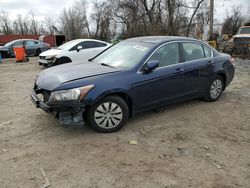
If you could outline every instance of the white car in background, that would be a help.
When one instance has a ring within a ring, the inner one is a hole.
[[[107,43],[106,42],[92,39],[77,39],[68,42],[62,45],[55,49],[51,49],[40,54],[39,57],[39,65],[43,65],[44,67],[48,67],[61,64],[72,62],[78,62],[90,59],[94,57],[103,51],[111,46],[111,44]]]

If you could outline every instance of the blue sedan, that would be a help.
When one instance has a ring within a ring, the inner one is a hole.
[[[53,112],[57,114],[62,125],[73,125],[82,124],[86,122],[95,129],[102,132],[112,132],[120,130],[126,122],[128,118],[139,112],[157,108],[173,103],[195,98],[203,98],[207,101],[212,102],[218,100],[225,88],[230,84],[233,79],[235,71],[232,58],[226,54],[220,53],[202,41],[188,38],[163,36],[151,36],[128,39],[111,47],[94,58],[85,62],[62,65],[45,70],[41,73],[35,82],[31,97],[34,104],[47,112]]]

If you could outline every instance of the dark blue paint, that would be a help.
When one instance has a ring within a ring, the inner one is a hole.
[[[153,52],[161,45],[168,42],[179,42],[183,41],[198,42],[207,45],[201,41],[190,39],[177,37],[173,38],[166,38],[162,37],[154,41],[155,38],[147,38],[152,40],[148,41],[144,38],[130,39],[126,41],[145,41],[154,43],[153,47],[142,59],[140,63],[131,70],[120,70],[102,66],[103,65],[95,65],[103,67],[97,67],[95,68],[88,63],[84,64],[84,70],[77,66],[74,71],[74,64],[58,66],[52,69],[48,69],[46,74],[50,74],[54,71],[65,68],[59,75],[53,75],[53,79],[58,76],[58,81],[63,80],[55,87],[51,91],[63,90],[80,87],[91,84],[95,85],[95,88],[90,91],[84,101],[85,106],[92,105],[107,95],[117,94],[125,96],[130,99],[132,105],[130,109],[134,109],[133,113],[149,109],[158,107],[181,100],[204,96],[204,93],[208,87],[210,82],[216,75],[221,74],[225,79],[225,84],[227,87],[234,77],[234,66],[229,61],[230,57],[229,55],[220,53],[213,49],[214,57],[187,62],[182,61],[178,64],[170,66],[158,68],[149,73],[144,73],[140,71],[144,63]],[[100,74],[90,73],[88,77],[78,75],[77,78],[69,80],[63,78],[65,73],[69,74],[67,66],[71,66],[70,73],[73,74],[75,70],[79,74],[80,69],[84,73],[99,68],[104,70]],[[43,81],[43,85],[49,85],[52,80],[47,79],[47,83]],[[88,69],[88,64],[92,68]]]

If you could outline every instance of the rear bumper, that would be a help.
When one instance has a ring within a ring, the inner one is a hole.
[[[235,73],[235,69],[234,65],[232,65],[230,64],[227,68],[227,72],[226,79],[227,77],[226,81],[225,85],[226,83],[225,87],[227,87],[233,80]]]
[[[41,101],[37,94],[40,94],[40,92],[35,90],[32,90],[31,95],[30,93],[32,103],[37,107],[35,108],[40,108],[45,111],[45,112],[50,113],[54,112],[59,115],[59,118],[61,125],[68,126],[82,126],[84,125],[83,114],[85,110],[85,105],[84,107],[81,103],[77,103],[71,102],[73,103],[67,102],[62,102],[54,104],[51,104]]]

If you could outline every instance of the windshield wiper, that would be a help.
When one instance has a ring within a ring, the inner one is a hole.
[[[109,65],[105,63],[101,63],[101,65],[113,68],[117,68],[116,67]]]

